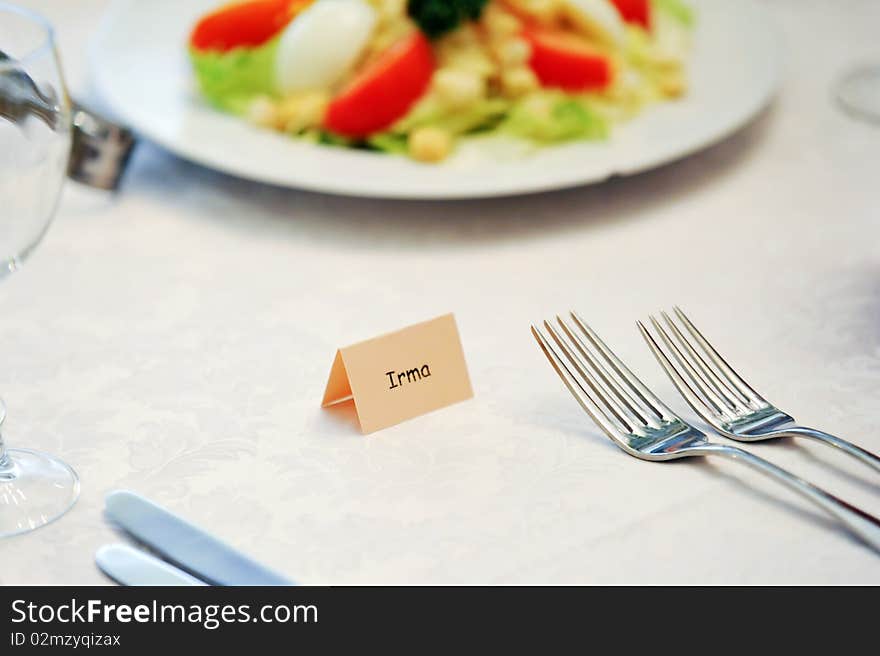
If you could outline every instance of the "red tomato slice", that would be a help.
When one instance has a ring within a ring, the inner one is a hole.
[[[310,4],[312,0],[251,0],[225,6],[203,17],[195,26],[190,37],[190,45],[199,50],[228,51],[238,47],[255,47],[263,44],[282,30],[298,12]]]
[[[637,24],[649,31],[651,24],[651,11],[650,0],[611,0],[625,22]]]
[[[416,31],[389,48],[370,64],[330,102],[325,118],[325,127],[336,134],[357,138],[364,137],[387,128],[408,112],[411,107],[426,91],[434,71],[435,64],[432,48],[426,37],[420,31]]]
[[[613,77],[613,68],[609,58],[595,49],[586,41],[572,34],[548,29],[530,28],[523,33],[524,38],[530,43],[532,51],[529,63],[542,85],[546,87],[556,87],[571,91],[582,91],[603,89],[611,84]]]

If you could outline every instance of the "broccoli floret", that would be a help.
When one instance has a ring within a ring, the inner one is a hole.
[[[466,20],[475,20],[480,16],[488,0],[408,0],[408,14],[419,26],[422,31],[430,37],[435,38],[453,30]]]

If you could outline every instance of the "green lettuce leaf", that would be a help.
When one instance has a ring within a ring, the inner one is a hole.
[[[529,98],[513,107],[506,119],[499,125],[499,130],[520,137],[543,143],[552,143],[576,140],[601,140],[607,138],[609,131],[608,121],[594,111],[582,100],[561,95],[546,94]]]
[[[275,81],[275,58],[279,39],[276,38],[257,48],[237,48],[227,52],[201,51],[190,47],[189,52],[199,88],[206,99],[213,105],[223,110],[239,114],[244,113],[252,99],[259,95],[272,95],[276,94]]]
[[[409,114],[392,127],[391,132],[396,133],[410,132],[419,127],[428,126],[437,127],[445,130],[454,135],[458,135],[490,128],[497,124],[510,107],[509,102],[499,98],[481,100],[466,107],[457,109],[452,109],[441,107],[433,97],[429,96],[424,100],[418,103]]]
[[[444,130],[454,136],[470,134],[494,129],[504,117],[510,106],[508,101],[501,99],[484,99],[467,107],[453,110],[442,107],[430,97],[415,106],[412,111],[397,123],[388,131],[372,135],[366,141],[367,147],[387,153],[406,156],[409,152],[408,138],[410,133],[421,127],[429,126]]]
[[[409,151],[408,144],[408,138],[406,134],[385,133],[381,133],[370,136],[367,141],[368,146],[380,151],[397,155],[407,155]]]
[[[653,5],[656,10],[664,12],[677,20],[685,26],[689,28],[693,27],[695,22],[695,13],[692,7],[687,4],[682,0],[652,0]]]

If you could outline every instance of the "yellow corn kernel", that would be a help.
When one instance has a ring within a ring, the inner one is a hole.
[[[450,50],[441,54],[440,59],[444,67],[454,68],[455,69],[472,73],[484,78],[492,77],[496,70],[497,66],[493,61],[490,56],[481,49],[477,48],[466,48],[458,51]]]
[[[435,73],[432,83],[438,98],[449,107],[458,108],[470,105],[482,98],[485,93],[486,86],[483,77],[476,72],[453,68],[441,68]]]
[[[482,19],[482,23],[490,35],[494,37],[506,37],[515,35],[521,30],[522,26],[521,21],[516,17],[494,4],[490,4],[485,10]]]
[[[299,95],[295,95],[281,99],[277,105],[276,110],[277,122],[279,126],[283,127],[286,123],[297,115],[299,104]]]
[[[378,7],[377,7],[382,18],[390,18],[399,19],[405,15],[406,7],[406,0],[378,0]]]
[[[277,114],[277,123],[283,130],[293,133],[298,133],[305,129],[319,125],[322,121],[329,99],[326,93],[316,91],[299,94],[286,98],[279,104]]]
[[[553,23],[559,15],[561,7],[557,0],[527,0],[520,3],[526,11],[540,22],[547,24]]]
[[[425,162],[437,162],[446,158],[452,150],[452,136],[444,130],[434,127],[423,127],[415,130],[409,135],[408,144],[410,154],[414,159]]]
[[[252,101],[247,109],[246,116],[247,120],[253,124],[262,127],[275,128],[278,120],[278,112],[275,104],[268,96],[259,96]]]
[[[665,71],[676,71],[681,69],[684,67],[684,63],[681,58],[658,50],[657,52],[653,53],[650,60],[650,64],[656,68]]]
[[[301,120],[304,128],[316,127],[322,123],[329,103],[329,95],[324,92],[313,92],[304,96],[301,100],[299,114]]]
[[[510,38],[499,42],[493,47],[493,52],[501,65],[509,68],[521,66],[527,62],[531,55],[531,48],[528,42],[519,38]]]
[[[539,84],[537,78],[532,70],[524,66],[520,66],[503,72],[501,78],[501,86],[504,93],[507,97],[514,98],[520,97],[538,88]]]
[[[658,90],[666,97],[673,98],[682,96],[686,90],[686,81],[684,75],[678,72],[660,76],[658,83]]]
[[[525,112],[534,117],[541,120],[550,120],[553,108],[553,102],[551,98],[545,95],[536,95],[522,101],[522,107]]]

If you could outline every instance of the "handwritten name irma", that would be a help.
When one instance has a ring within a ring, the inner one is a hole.
[[[428,364],[424,364],[419,368],[415,368],[400,372],[392,370],[385,373],[389,380],[390,385],[388,389],[394,389],[402,386],[407,383],[414,383],[431,376],[430,368]]]

